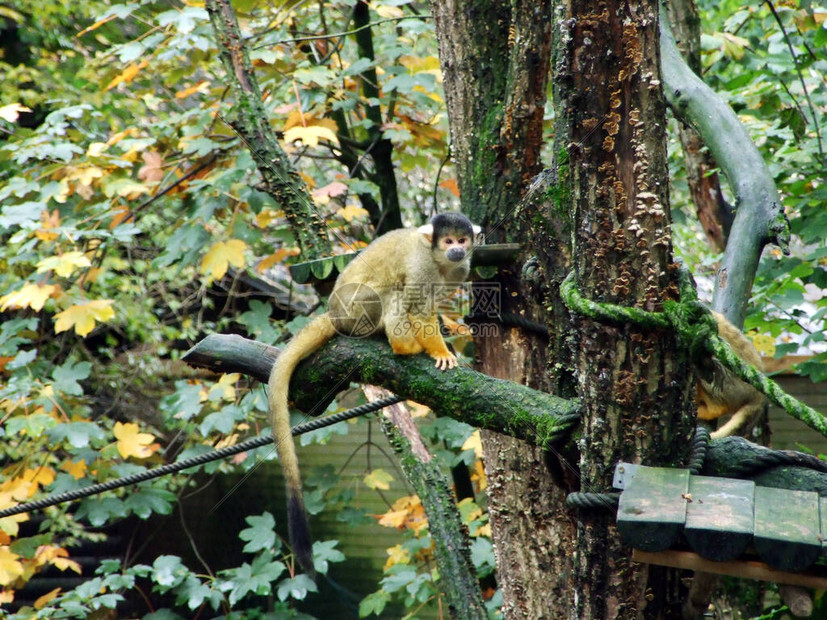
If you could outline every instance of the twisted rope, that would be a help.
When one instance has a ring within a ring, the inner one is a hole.
[[[0,511],[0,518],[37,510],[153,479],[218,460],[243,452],[273,444],[273,439],[271,433],[267,433],[237,444],[161,466],[116,479],[82,488],[53,495],[5,509]],[[296,436],[366,414],[400,402],[405,399],[394,395],[335,414],[319,418],[294,426],[291,430],[292,435]]]
[[[576,287],[573,273],[569,274],[560,287],[561,298],[570,310],[598,321],[619,325],[629,323],[652,329],[674,329],[679,339],[688,349],[692,358],[697,359],[710,354],[718,358],[722,364],[743,381],[755,388],[790,415],[827,437],[827,417],[789,395],[776,383],[737,356],[728,344],[719,337],[715,320],[704,306],[699,303],[687,275],[682,270],[680,286],[681,302],[670,301],[664,302],[664,312],[649,312],[641,309],[591,301],[582,297]]]

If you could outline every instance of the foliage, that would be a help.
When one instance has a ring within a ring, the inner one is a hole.
[[[25,608],[9,616],[10,620],[40,618],[87,618],[96,611],[116,609],[123,598],[121,592],[141,586],[162,594],[175,601],[176,607],[196,616],[208,608],[213,612],[239,609],[251,605],[262,607],[256,600],[266,598],[275,592],[275,599],[268,613],[247,612],[226,614],[224,618],[311,618],[291,611],[291,601],[304,599],[309,593],[318,591],[316,584],[306,575],[291,575],[287,564],[281,558],[283,546],[274,533],[275,520],[269,512],[246,518],[249,528],[239,532],[239,538],[247,543],[243,550],[253,555],[252,559],[238,567],[220,571],[214,575],[198,574],[184,565],[178,556],[160,555],[151,565],[137,564],[124,569],[119,560],[104,560],[95,572],[95,576],[73,590],[63,593],[55,590],[38,599],[33,608]],[[314,544],[314,561],[318,572],[326,574],[330,562],[341,561],[345,557],[337,551],[334,543]],[[145,618],[183,618],[168,609],[157,609]]]
[[[827,380],[827,348],[823,342],[827,324],[827,252],[824,241],[827,237],[827,117],[827,12],[809,3],[745,5],[735,2],[701,3],[704,80],[731,104],[761,150],[779,189],[794,235],[789,257],[772,247],[765,251],[756,280],[747,327],[761,335],[755,342],[763,354],[778,357],[797,354],[816,355],[799,368],[814,381]],[[712,272],[716,257],[705,251],[698,271]],[[692,250],[704,250],[703,244],[691,239]],[[674,204],[685,206],[686,196],[679,194]]]
[[[75,489],[238,441],[266,425],[264,395],[236,376],[203,377],[176,362],[181,352],[206,333],[231,330],[271,343],[297,330],[297,289],[290,287],[284,268],[298,253],[279,205],[261,189],[255,157],[227,123],[232,110],[205,9],[197,2],[68,2],[44,0],[0,13],[4,29],[0,67],[4,80],[0,116],[0,438],[0,509],[39,495]],[[448,137],[433,27],[421,4],[392,0],[371,3],[368,26],[353,27],[353,2],[334,1],[315,3],[234,1],[249,46],[267,113],[341,250],[364,243],[389,197],[375,146],[389,139],[404,221],[416,224],[438,204],[454,205],[457,184],[446,162]],[[703,5],[706,79],[735,106],[771,165],[797,235],[792,257],[766,256],[755,289],[755,313],[748,324],[770,338],[778,355],[821,346],[827,313],[824,127],[827,107],[825,13],[791,2],[777,8],[781,26],[767,7],[745,7],[733,1]],[[240,543],[253,560],[209,575],[198,574],[173,555],[126,567],[106,561],[83,586],[39,600],[39,617],[76,617],[116,606],[125,594],[143,586],[164,597],[169,606],[145,617],[187,617],[201,607],[234,615],[234,605],[269,607],[274,615],[312,590],[311,584],[291,574],[289,555],[273,532],[275,521],[267,513],[250,517]],[[41,570],[79,571],[71,552],[80,542],[102,538],[98,529],[125,519],[169,514],[194,484],[189,476],[173,476],[48,510],[36,525],[29,514],[0,520],[0,601],[8,604],[23,585]],[[403,542],[391,550],[382,583],[361,605],[362,615],[379,614],[388,604],[401,603],[411,611],[438,596],[427,525],[415,497],[402,497],[382,519],[404,531]],[[329,508],[355,523],[367,518],[348,492],[333,493],[334,468],[310,475],[307,507],[313,512]],[[466,463],[483,485],[479,457],[465,443],[469,432],[440,419],[423,433],[445,444],[440,454],[448,464]],[[482,578],[494,569],[485,511],[468,499],[460,506],[473,540],[473,560]],[[264,450],[202,467],[204,477],[250,471],[272,452]],[[271,299],[246,286],[250,277],[287,291],[276,313]],[[316,542],[317,569],[340,559],[333,540]],[[702,251],[687,213],[678,232],[692,256]],[[364,483],[381,492],[391,474],[369,468]],[[827,376],[824,353],[802,368],[816,379]],[[688,201],[678,182],[672,197],[678,206]],[[711,269],[716,257],[707,255],[692,261]],[[356,40],[370,33],[373,53]],[[796,342],[778,341],[799,332]]]

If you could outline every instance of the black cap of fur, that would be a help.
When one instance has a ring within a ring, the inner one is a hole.
[[[439,239],[449,232],[461,233],[473,238],[473,226],[470,220],[462,214],[457,212],[447,212],[435,215],[430,222],[433,228],[432,243],[432,247],[437,247],[437,243]]]

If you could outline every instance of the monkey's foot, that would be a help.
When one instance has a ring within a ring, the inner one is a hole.
[[[435,360],[435,366],[441,370],[445,370],[454,368],[458,366],[458,362],[456,356],[449,352],[446,354],[441,354],[437,356],[433,356]]]

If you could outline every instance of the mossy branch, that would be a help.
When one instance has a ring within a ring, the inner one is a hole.
[[[206,7],[215,33],[219,54],[227,72],[229,85],[235,98],[234,117],[231,122],[232,126],[251,151],[263,180],[266,190],[285,213],[303,256],[310,259],[331,254],[331,246],[326,234],[323,218],[316,209],[305,184],[291,165],[288,157],[279,143],[263,105],[261,91],[252,69],[247,47],[242,37],[235,14],[228,0],[206,0]]]
[[[543,446],[566,440],[579,422],[580,403],[576,400],[567,400],[508,381],[493,378],[463,367],[446,371],[436,369],[431,359],[425,355],[407,356],[394,355],[387,343],[379,338],[357,339],[338,337],[302,362],[292,376],[290,392],[296,406],[312,415],[323,412],[336,394],[353,382],[379,385],[403,397],[426,405],[438,412],[475,426],[507,434]],[[189,364],[221,372],[239,372],[265,382],[278,352],[276,348],[238,336],[213,334],[196,344],[182,359]]]
[[[660,44],[665,97],[678,118],[690,124],[697,130],[724,172],[736,198],[736,216],[731,229],[725,255],[718,273],[714,306],[736,325],[742,325],[750,290],[757,268],[761,252],[766,243],[773,242],[786,251],[789,243],[790,229],[773,178],[743,125],[728,104],[723,100],[690,69],[679,52],[664,11],[660,12]]]

